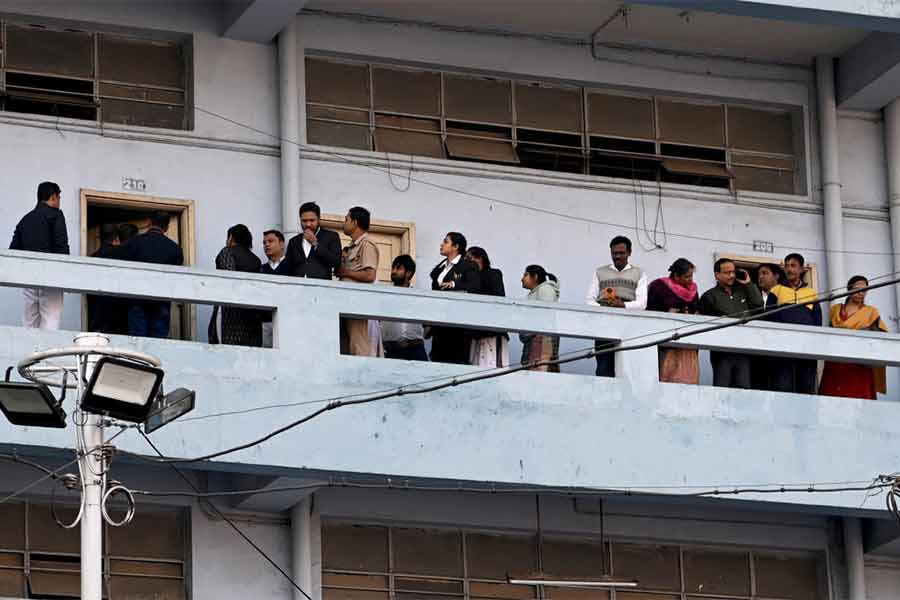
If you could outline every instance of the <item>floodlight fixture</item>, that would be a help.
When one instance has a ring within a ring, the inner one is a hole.
[[[8,379],[13,368],[9,367],[6,372],[5,380],[0,383],[0,409],[11,424],[17,425],[37,427],[66,428],[66,414],[60,405],[65,396],[65,384],[62,398],[58,402],[47,386],[41,383],[21,382],[12,382]]]
[[[196,395],[194,390],[188,390],[184,388],[178,388],[167,394],[160,395],[153,404],[150,414],[143,423],[144,432],[148,434],[179,418],[194,409]]]
[[[161,369],[153,367],[133,361],[107,356],[103,356],[97,361],[89,382],[82,396],[81,409],[87,412],[102,415],[128,422],[141,423],[145,421],[158,395],[164,373]]]

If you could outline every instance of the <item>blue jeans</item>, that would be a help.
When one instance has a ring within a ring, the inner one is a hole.
[[[171,306],[169,302],[142,301],[132,304],[128,311],[128,335],[157,338],[168,338],[170,323],[170,312]]]

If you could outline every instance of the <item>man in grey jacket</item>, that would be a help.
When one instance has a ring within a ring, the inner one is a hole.
[[[21,219],[15,229],[10,249],[59,254],[69,254],[69,245],[64,214],[60,209],[60,187],[54,182],[42,182],[37,189],[37,205]],[[57,330],[59,328],[63,305],[63,291],[56,289],[23,289],[25,303],[24,308],[23,323],[25,327]]]

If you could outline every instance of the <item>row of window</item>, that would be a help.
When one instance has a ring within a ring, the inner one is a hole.
[[[49,506],[36,503],[7,503],[0,507],[0,597],[19,598],[80,598],[80,533],[78,528],[67,530],[60,528],[55,522]],[[156,510],[143,506],[128,527],[117,528],[105,526],[103,570],[106,587],[104,596],[118,600],[182,600],[186,599],[185,562],[187,537],[184,513],[177,510]],[[71,520],[75,515],[74,509],[58,509],[60,520]]]
[[[187,109],[187,49],[183,44],[84,31],[53,29],[44,26],[1,22],[0,30],[0,110],[97,121],[109,123],[184,130],[190,128],[190,113]]]
[[[311,57],[306,58],[307,132],[310,143],[431,157],[505,164],[556,171],[790,194],[803,193],[800,111],[759,109],[741,105],[623,94],[604,90]]]
[[[507,574],[532,574],[541,568],[547,576],[576,577],[598,577],[603,573],[600,542],[547,537],[539,541],[533,536],[498,535],[486,533],[337,524],[328,524],[322,529],[323,600],[388,600],[392,597],[439,600],[471,600],[478,598],[497,600],[609,600],[608,591],[550,587],[543,589],[506,583]],[[821,562],[816,557],[690,547],[613,542],[606,545],[607,571],[621,578],[637,579],[639,592],[616,591],[617,600],[680,600],[684,594],[709,598],[821,600]]]

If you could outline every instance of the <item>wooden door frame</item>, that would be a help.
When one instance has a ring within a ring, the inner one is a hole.
[[[399,235],[401,238],[401,252],[409,255],[415,260],[416,255],[415,234],[415,224],[411,222],[405,222],[371,219],[369,232],[390,235]],[[322,214],[320,218],[320,226],[329,229],[341,230],[344,222],[344,216],[332,214]]]
[[[194,266],[196,262],[195,203],[190,199],[180,199],[88,189],[80,189],[80,254],[85,257],[87,250],[87,215],[89,206],[109,206],[142,210],[160,210],[179,213],[179,241],[185,255],[185,266]],[[197,310],[195,305],[190,305],[186,315],[187,321],[186,329],[190,340],[197,340]],[[82,323],[87,323],[87,307],[86,296],[82,295]]]

